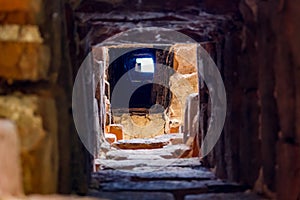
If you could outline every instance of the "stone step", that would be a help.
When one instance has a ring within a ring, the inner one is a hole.
[[[151,160],[151,161],[146,159],[144,160],[106,160],[96,159],[95,162],[96,165],[100,165],[102,169],[109,168],[113,169],[126,170],[132,169],[138,167],[154,167],[163,168],[168,166],[169,167],[194,167],[201,166],[201,164],[198,158],[184,158],[180,159],[171,159],[155,160]]]
[[[107,198],[111,200],[132,199],[150,200],[155,199],[161,200],[210,199],[244,199],[248,200],[261,199],[257,195],[245,193],[248,188],[239,184],[217,179],[211,171],[201,166],[198,158],[191,158],[187,159],[172,159],[150,160],[101,160],[102,164],[113,166],[121,170],[109,169],[104,169],[97,172],[92,175],[92,182],[91,180],[89,195],[94,197],[103,198]],[[138,155],[142,156],[143,151],[139,151]]]
[[[101,170],[98,172],[93,174],[93,180],[96,180],[100,182],[104,182],[112,180],[124,179],[137,181],[156,180],[209,180],[216,179],[214,174],[210,171],[202,167],[196,169],[180,167],[167,167],[165,168],[151,168],[154,170],[150,171],[149,169],[143,171],[143,168],[138,169],[134,170],[123,171],[115,170]]]
[[[246,192],[244,193],[221,193],[215,194],[217,193],[207,194],[189,195],[188,194],[185,198],[185,200],[209,200],[213,199],[218,200],[229,200],[227,199],[234,200],[262,200],[267,198],[259,197],[259,196],[252,193]]]
[[[100,189],[103,191],[147,191],[166,192],[166,191],[170,192],[181,191],[181,193],[199,193],[197,194],[213,192],[215,193],[222,192],[239,192],[247,190],[242,186],[235,183],[226,182],[219,180],[199,180],[201,181],[193,180],[188,181],[178,180],[158,180],[152,181],[154,180],[148,181],[129,181],[125,179],[124,181],[119,181],[121,180],[110,182],[99,182],[98,189],[102,188]]]
[[[107,152],[106,157],[107,159],[112,160],[122,160],[135,159],[139,159],[144,160],[140,158],[148,159],[151,159],[151,155],[156,157],[152,157],[153,159],[158,156],[165,159],[178,158],[182,156],[185,152],[190,150],[191,149],[187,146],[183,144],[179,144],[177,145],[169,145],[162,147],[164,148],[152,149],[144,149],[130,150],[126,149],[114,150]]]
[[[155,149],[162,148],[167,145],[169,144],[169,140],[150,139],[149,139],[133,139],[129,140],[120,140],[117,142],[112,144],[113,147],[120,149]]]
[[[94,191],[90,191],[89,195],[93,197],[102,198],[112,200],[174,200],[174,198],[173,194],[164,192],[121,192],[104,192]]]

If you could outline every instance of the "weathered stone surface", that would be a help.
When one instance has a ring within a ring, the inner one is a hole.
[[[154,149],[161,148],[169,144],[169,141],[167,140],[149,139],[133,139],[131,140],[124,140],[118,141],[118,142],[113,144],[114,147],[122,149]]]
[[[50,51],[48,47],[44,45],[36,43],[12,42],[0,42],[0,48],[2,52],[0,56],[0,76],[7,79],[14,80],[30,80],[34,81],[48,78],[48,72],[50,61]],[[28,38],[25,35],[24,38]]]
[[[93,174],[93,179],[102,182],[106,182],[112,180],[126,179],[134,181],[160,180],[204,180],[215,179],[214,174],[210,171],[202,167],[197,167],[196,169],[190,168],[180,167],[176,167],[154,168],[156,167],[140,168],[138,167],[133,170],[122,171],[114,170],[101,170]]]
[[[171,125],[170,128],[170,133],[179,133],[180,127],[179,125]]]
[[[163,139],[170,140],[176,138],[183,138],[183,134],[181,133],[174,133],[170,134],[165,134],[154,137],[157,139]]]
[[[46,135],[45,131],[43,127],[43,122],[40,115],[35,115],[38,110],[38,103],[39,99],[35,96],[21,97],[23,96],[0,96],[0,105],[1,109],[0,110],[1,116],[8,118],[16,123],[19,131],[20,141],[22,151],[28,151],[33,150],[45,136]]]
[[[0,196],[11,195],[22,195],[23,191],[21,173],[20,149],[19,140],[17,130],[15,126],[11,121],[5,120],[0,120],[0,161],[1,159],[0,166]]]
[[[38,24],[39,20],[36,16],[36,14],[24,11],[12,12],[4,12],[0,11],[0,24],[17,24],[21,25],[32,24]]]
[[[2,0],[0,2],[0,24],[18,24],[22,25],[29,24],[39,24],[44,20],[43,16],[42,18],[43,12],[41,12],[42,5],[42,1],[40,0],[28,0],[20,1],[14,0],[10,1]]]
[[[38,26],[30,25],[18,26],[20,25],[0,25],[0,41],[4,41],[21,42],[30,42],[41,43],[44,41],[43,40],[40,33],[39,28]]]
[[[136,167],[158,167],[175,166],[185,167],[196,166],[201,166],[200,162],[198,158],[182,158],[180,159],[175,159],[155,160],[151,160],[151,162],[150,163],[148,159],[143,160],[122,160],[118,161],[114,160],[103,160],[99,159],[95,160],[95,162],[101,165],[105,168],[110,168],[124,170],[132,169]],[[153,168],[152,169],[149,170],[153,170]]]
[[[205,194],[191,195],[187,195],[185,198],[185,200],[212,200],[210,199],[219,200],[226,200],[230,199],[235,200],[253,200],[266,199],[251,193],[228,193],[230,194],[224,193],[213,193],[211,194]]]
[[[181,155],[185,154],[185,152],[190,150],[189,146],[184,145],[180,144],[182,145],[168,145],[163,148],[153,149],[144,149],[128,150],[124,149],[116,150],[110,150],[110,151],[106,153],[106,158],[110,160],[123,160],[139,158],[142,156],[148,157],[154,156],[158,156],[162,158],[168,159],[173,158],[177,158],[181,157]]]
[[[204,180],[198,181],[194,180],[190,181],[174,180],[175,181],[169,180],[160,180],[156,181],[153,180],[145,182],[127,181],[122,181],[107,183],[102,183],[100,184],[103,191],[122,191],[126,190],[137,191],[141,190],[146,191],[179,191],[183,192],[187,190],[188,191],[193,190],[198,192],[196,193],[217,192],[224,190],[230,192],[243,191],[243,187],[233,183],[229,183],[216,180]]]
[[[183,134],[181,133],[176,132],[176,133],[165,134],[160,136],[155,137],[155,138],[160,139],[167,139],[171,142],[169,143],[173,145],[175,145],[183,144]],[[170,149],[173,147],[170,145],[169,146],[165,148],[166,150],[166,148]]]
[[[43,98],[32,95],[25,95],[23,96],[13,95],[11,96],[0,96],[0,116],[7,118],[15,122],[20,140],[20,144],[22,165],[23,184],[26,193],[50,193],[56,192],[58,171],[57,135],[57,127],[55,101],[50,98]]]
[[[115,135],[117,139],[118,140],[122,140],[124,139],[123,126],[119,124],[110,124],[108,127],[108,132]]]
[[[174,200],[174,198],[172,194],[171,193],[153,192],[104,192],[92,191],[88,194],[93,197],[108,199],[113,200],[126,200],[124,199],[137,200]]]
[[[163,113],[155,114],[156,113],[152,114],[138,115],[123,114],[120,116],[113,116],[114,120],[114,123],[118,123],[122,125],[124,129],[124,139],[145,138],[152,138],[158,135],[160,135],[164,134],[164,128],[166,121],[165,121]]]
[[[197,72],[197,44],[175,44],[177,45],[173,45],[171,49],[172,50],[174,51],[174,70],[181,74],[191,74]]]

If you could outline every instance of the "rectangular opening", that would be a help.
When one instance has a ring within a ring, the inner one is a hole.
[[[154,73],[155,69],[154,65],[154,61],[153,58],[145,57],[143,58],[136,58],[136,60],[135,71],[143,73]]]

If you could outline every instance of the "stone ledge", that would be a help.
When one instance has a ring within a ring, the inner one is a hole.
[[[124,199],[137,200],[174,200],[174,198],[172,194],[170,193],[164,192],[166,193],[160,192],[132,192],[128,191],[122,192],[104,192],[92,191],[91,190],[90,195],[98,198],[102,198],[116,200],[126,200]]]

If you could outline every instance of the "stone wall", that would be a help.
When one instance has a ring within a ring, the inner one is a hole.
[[[184,117],[184,111],[186,106],[186,102],[189,95],[193,93],[198,93],[198,81],[197,58],[197,44],[176,44],[171,47],[171,51],[174,51],[174,56],[173,67],[177,74],[170,76],[170,89],[173,94],[170,105],[170,110],[169,116],[171,121],[173,120],[178,121],[179,125],[183,125]]]
[[[121,124],[123,127],[124,140],[139,138],[154,138],[154,137],[159,135],[163,135],[165,131],[165,124],[166,122],[164,118],[164,113],[151,113],[151,112],[148,114],[144,114],[146,113],[140,114],[121,114],[120,116],[114,115],[113,120],[115,124]]]
[[[215,45],[210,45],[206,48],[215,60],[223,76],[227,94],[228,105],[227,117],[223,132],[219,141],[214,150],[207,159],[207,164],[214,168],[218,176],[243,183],[273,198],[276,191],[279,199],[295,199],[299,198],[299,146],[299,94],[299,32],[299,2],[290,0],[282,1],[271,0],[267,1],[257,0],[204,0],[200,3],[193,1],[168,1],[163,3],[154,1],[98,1],[88,0],[74,5],[75,13],[68,15],[71,20],[76,16],[78,20],[75,25],[78,31],[75,38],[71,30],[70,35],[77,40],[70,52],[77,50],[77,54],[73,54],[76,63],[76,56],[82,58],[88,52],[88,48],[119,32],[139,26],[152,26],[169,27],[187,34],[193,37],[199,42],[213,41]],[[204,86],[200,92],[200,103],[206,116],[201,116],[201,131],[207,128],[206,122],[209,115],[209,99]],[[226,16],[229,13],[235,13],[234,18],[238,24],[242,25],[242,29],[238,31]],[[222,16],[201,15],[200,8],[210,13],[226,15]],[[163,11],[170,11],[169,16],[163,15]],[[143,11],[137,16],[134,11]],[[186,14],[191,14],[189,18]],[[173,26],[169,24],[178,24]]]
[[[214,168],[219,177],[241,182],[271,197],[276,193],[278,199],[299,199],[300,137],[300,86],[299,82],[300,50],[299,5],[298,1],[258,0],[205,0],[200,3],[194,0],[182,1],[175,0],[162,2],[158,1],[96,1],[90,0],[82,1],[0,0],[0,108],[0,118],[9,119],[14,125],[20,142],[21,168],[25,193],[68,193],[72,190],[82,194],[86,192],[90,171],[90,157],[79,140],[72,122],[71,111],[71,101],[72,83],[81,62],[92,46],[119,32],[139,26],[157,26],[169,28],[188,34],[199,42],[215,42],[216,61],[224,79],[228,100],[228,111],[223,133],[213,152],[207,159],[207,164]],[[206,91],[201,89],[200,102],[209,105]],[[242,24],[242,30],[237,31],[232,20]],[[202,8],[211,13],[227,15],[211,15],[201,13]],[[209,110],[205,116],[200,117],[204,123],[209,115]],[[0,124],[0,131],[5,130],[4,124]],[[134,12],[138,10],[142,12],[137,16]],[[236,13],[233,18],[227,13]],[[239,16],[244,20],[240,23]]]
[[[240,34],[227,35],[223,46],[222,65],[223,76],[226,88],[228,100],[228,112],[223,134],[214,150],[207,159],[212,167],[216,167],[216,172],[218,176],[243,183],[253,188],[258,192],[273,198],[277,195],[277,199],[299,199],[300,191],[298,185],[300,180],[299,165],[299,139],[300,133],[298,128],[299,120],[299,61],[300,47],[299,35],[300,31],[298,22],[300,17],[298,12],[300,4],[295,1],[262,1],[242,0],[237,4],[243,19],[243,27]],[[223,4],[218,1],[210,1],[212,5]],[[223,2],[226,8],[227,3]]]

